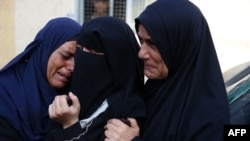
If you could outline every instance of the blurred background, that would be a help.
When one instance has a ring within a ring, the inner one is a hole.
[[[147,5],[155,1],[156,0],[52,0],[54,1],[48,0],[37,1],[31,0],[0,0],[0,68],[2,67],[15,56],[23,50],[34,38],[37,32],[51,19],[57,17],[69,17],[75,20],[81,24],[86,21],[99,16],[108,15],[120,18],[126,22],[134,29],[134,20]],[[221,66],[223,72],[224,72],[239,64],[250,61],[250,0],[190,0],[200,8],[206,18],[209,25]]]

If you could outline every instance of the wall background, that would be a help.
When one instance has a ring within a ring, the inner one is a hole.
[[[235,66],[244,62],[250,61],[250,0],[190,0],[194,3],[200,8],[207,20],[210,27],[211,33],[213,37],[215,45],[221,66],[223,72]]]
[[[44,0],[40,1],[28,0],[0,0],[0,68],[16,55],[24,49],[28,43],[32,41],[35,35],[51,18],[63,16],[67,16],[77,20],[76,17],[79,16],[79,2],[83,0],[64,0],[66,1],[58,0]],[[250,60],[250,1],[248,0],[190,0],[199,7],[208,21],[221,66],[223,72],[237,65]],[[141,3],[145,6],[156,0],[136,0],[136,3]],[[133,20],[131,17],[126,21],[130,22],[131,28],[134,28],[133,24]],[[134,2],[135,0],[127,0],[128,4]],[[138,13],[138,8],[136,11],[133,9],[131,10]],[[133,3],[132,6],[136,6]],[[128,11],[127,13],[132,13]]]
[[[15,54],[15,17],[14,0],[0,0],[0,68],[4,63],[9,61]]]
[[[75,15],[75,0],[52,0],[54,1],[48,0],[37,1],[31,0],[0,0],[0,68],[4,66],[11,59],[19,53],[24,50],[24,49],[34,38],[37,32],[51,19],[57,17],[61,17],[66,16],[74,19]]]

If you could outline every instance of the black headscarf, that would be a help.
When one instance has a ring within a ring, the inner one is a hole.
[[[104,55],[100,55],[88,53],[81,50],[77,50],[75,58],[75,67],[72,78],[72,86],[71,91],[78,96],[81,106],[80,119],[87,118],[100,106],[103,101],[107,98],[109,106],[105,112],[95,120],[88,130],[88,134],[85,138],[92,140],[98,140],[97,138],[104,140],[100,136],[104,137],[104,127],[108,119],[112,118],[131,117],[135,117],[138,119],[144,118],[145,114],[145,106],[141,97],[144,82],[142,66],[142,62],[138,59],[137,54],[139,50],[139,46],[134,34],[130,27],[125,22],[113,17],[100,17],[83,24],[82,29],[78,37],[77,43],[82,46],[94,51],[104,53]]]
[[[185,0],[175,1],[159,0],[148,6],[140,15],[136,20],[136,28],[138,31],[138,25],[142,24],[148,32],[161,55],[169,70],[169,77],[163,80],[148,80],[145,85],[146,89],[146,103],[148,111],[148,115],[145,123],[142,129],[142,139],[150,141],[154,140],[161,141],[219,141],[223,140],[223,125],[229,123],[229,110],[227,100],[227,96],[218,60],[208,25],[200,10],[195,5],[190,2]]]

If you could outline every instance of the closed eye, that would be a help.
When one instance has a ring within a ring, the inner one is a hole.
[[[70,53],[66,53],[64,52],[58,51],[58,52],[61,56],[62,57],[66,60],[70,58],[71,58],[72,55],[68,54]]]

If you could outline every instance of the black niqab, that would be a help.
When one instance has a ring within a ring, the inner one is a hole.
[[[144,81],[142,66],[142,62],[138,59],[137,54],[139,50],[139,45],[131,28],[124,22],[116,18],[110,17],[101,17],[92,20],[84,24],[78,38],[77,43],[82,46],[94,51],[104,53],[104,55],[99,55],[86,52],[79,49],[77,50],[75,58],[75,67],[72,79],[71,91],[77,95],[81,104],[80,119],[87,118],[100,106],[103,101],[107,98],[109,105],[108,109],[100,116],[94,120],[93,124],[89,128],[85,138],[91,140],[103,140],[100,135],[104,136],[104,127],[108,119],[113,118],[130,117],[134,117],[138,119],[143,119],[145,115],[145,106],[141,97]]]

